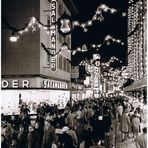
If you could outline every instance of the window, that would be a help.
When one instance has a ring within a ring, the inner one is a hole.
[[[67,59],[67,72],[71,73],[70,72],[70,63]]]
[[[61,4],[59,2],[59,15],[60,17],[63,13],[63,8]]]
[[[66,59],[64,57],[63,61],[64,59],[64,69],[62,70],[66,71]]]
[[[47,55],[47,60],[48,60],[47,64],[50,65],[51,56],[48,54]]]
[[[59,42],[62,43],[63,43],[63,38],[61,34],[59,34]]]
[[[63,70],[62,69],[62,57],[63,56],[59,55],[59,69]]]
[[[47,24],[49,27],[50,23],[50,18],[51,17],[47,16]]]
[[[71,45],[71,40],[70,36],[67,36],[66,41],[66,42],[69,48]]]

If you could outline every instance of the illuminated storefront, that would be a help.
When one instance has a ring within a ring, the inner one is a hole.
[[[39,104],[43,105],[41,104],[47,103],[52,106],[52,105],[56,104],[57,105],[59,109],[64,109],[70,97],[70,91],[68,90],[58,90],[40,89],[13,89],[5,90],[5,89],[1,91],[1,99],[3,100],[1,103],[1,112],[7,115],[9,115],[13,113],[17,114],[16,115],[20,113],[20,106],[19,101],[21,98],[22,102],[24,102],[26,103],[30,110],[30,114],[36,114],[36,110]]]

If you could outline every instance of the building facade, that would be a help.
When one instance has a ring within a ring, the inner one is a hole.
[[[58,0],[60,1],[52,0],[51,1],[45,0],[29,0],[25,1],[23,0],[15,1],[7,0],[3,0],[2,3],[2,50],[1,54],[2,58],[2,66],[1,70],[2,74],[2,80],[1,85],[2,89],[6,90],[22,88],[36,89],[36,88],[40,89],[45,88],[51,90],[57,90],[70,91],[71,73],[71,63],[70,65],[71,57],[71,53],[67,50],[63,50],[59,51],[61,48],[62,44],[66,42],[69,48],[71,48],[71,34],[64,37],[60,34],[59,35],[58,26],[53,24],[65,13],[70,16],[77,14],[77,10],[72,1],[70,0]],[[23,28],[29,22],[32,17],[35,17],[38,21],[47,26],[52,25],[52,29],[50,30],[46,29],[41,26],[35,27],[30,30],[25,30],[25,33],[19,36],[19,40],[16,42],[10,42],[9,39],[12,33],[10,26],[18,28]],[[51,48],[49,52],[53,54],[58,53],[56,56],[52,56],[45,51],[41,44],[42,42],[47,48]]]
[[[146,24],[147,18],[146,14],[147,10],[147,5],[145,0],[143,1],[139,1],[135,3],[134,4],[132,0],[128,2],[131,4],[128,10],[128,36],[128,63],[126,71],[130,74],[130,78],[134,80],[133,84],[132,84],[125,89],[125,91],[131,91],[135,94],[133,95],[138,98],[143,97],[144,94],[143,90],[146,91],[147,83],[146,85],[147,73],[147,28]]]
[[[147,32],[146,23],[146,1],[140,1],[136,3],[129,7],[128,12],[128,34],[129,34],[136,28],[137,28],[132,35],[128,37],[128,70],[131,74],[131,78],[135,79],[133,80],[138,80],[142,78],[145,74],[146,76],[147,54],[147,48],[146,50],[147,45],[147,41],[146,36]]]

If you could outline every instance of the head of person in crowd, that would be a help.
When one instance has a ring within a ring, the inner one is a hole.
[[[125,115],[128,115],[128,111],[126,109],[124,112]]]
[[[99,145],[99,141],[98,138],[96,138],[91,141],[93,141],[93,145]]]
[[[19,128],[19,132],[22,133],[24,131],[24,127],[23,124],[20,124]]]
[[[33,125],[29,125],[29,129],[28,129],[31,134],[34,130],[34,126]]]
[[[46,116],[45,123],[45,131],[47,131],[51,125],[52,120],[51,119],[49,116],[47,118]]]
[[[39,129],[40,125],[39,122],[35,122],[35,129]]]
[[[144,127],[143,129],[143,133],[146,134],[147,134],[147,127]]]
[[[62,130],[64,132],[62,133],[67,133],[69,131],[69,127],[68,126],[64,126]]]
[[[13,147],[15,148],[17,144],[17,140],[15,139],[14,139],[11,141],[10,148]]]
[[[15,116],[14,113],[12,113],[11,118],[12,122],[13,121],[15,120]]]
[[[11,134],[11,130],[10,127],[6,126],[3,131],[4,132],[4,136],[5,135]]]
[[[7,121],[6,120],[2,120],[1,122],[1,126],[3,126],[7,125]]]

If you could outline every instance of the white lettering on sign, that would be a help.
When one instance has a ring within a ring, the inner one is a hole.
[[[68,89],[68,86],[66,82],[60,82],[56,81],[44,80],[42,84],[43,86],[41,87],[46,88],[57,88],[64,89]]]
[[[56,25],[52,25],[51,34],[50,38],[51,42],[51,49],[52,47],[51,53],[54,54],[56,53]],[[56,21],[56,2],[57,1],[53,0],[51,2],[51,24],[54,24]],[[56,72],[57,68],[57,61],[56,56],[52,56],[50,61],[51,69],[52,72]]]
[[[9,81],[5,80],[2,80],[1,83],[1,88],[20,88],[18,87],[23,88],[29,88],[29,86],[30,82],[27,80],[13,80]]]

